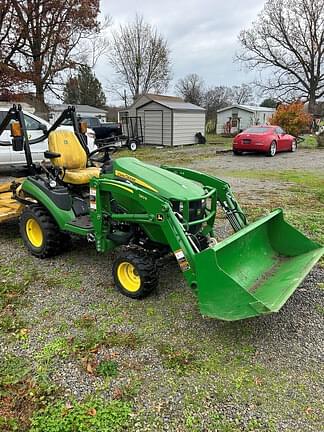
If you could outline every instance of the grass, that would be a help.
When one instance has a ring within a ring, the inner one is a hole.
[[[309,134],[306,134],[301,136],[302,140],[303,139],[298,145],[299,148],[312,149],[316,148],[318,147],[318,143],[316,137],[316,136]]]
[[[97,431],[104,432],[116,432],[125,430],[131,411],[130,406],[126,403],[118,401],[109,402],[99,399],[93,399],[87,402],[81,403],[74,401],[67,403],[60,401],[35,413],[31,420],[31,427],[29,432],[74,432],[72,431],[85,432]]]
[[[18,309],[27,301],[24,296],[24,294],[27,290],[30,284],[38,278],[39,276],[36,270],[32,267],[25,271],[21,274],[17,274],[16,268],[11,265],[0,265],[0,331],[12,334],[19,334],[20,331],[22,336],[25,329],[27,325],[25,319],[19,314]]]
[[[226,148],[231,149],[232,147],[233,138],[231,137],[225,137],[221,135],[213,134],[206,134],[207,143],[209,144],[213,144],[222,148]]]
[[[244,208],[246,208],[252,219],[259,217],[265,207],[268,209],[282,207],[289,221],[304,232],[309,234],[313,239],[322,243],[324,242],[324,215],[323,211],[324,197],[324,174],[298,170],[267,171],[247,170],[226,172],[228,176],[250,179],[263,180],[271,180],[283,185],[282,189],[278,189],[278,186],[274,186],[272,190],[266,190],[262,197],[262,207],[256,208],[254,205],[252,209],[247,197],[243,197],[242,204]]]
[[[40,262],[33,259],[28,259],[8,265],[4,256],[0,263],[0,317],[1,333],[8,349],[0,367],[0,431],[39,432],[104,431],[171,430],[185,432],[217,431],[222,432],[275,432],[294,419],[298,419],[301,429],[294,425],[291,430],[318,431],[321,425],[321,404],[316,391],[322,379],[316,366],[308,359],[289,369],[281,351],[275,352],[268,341],[271,333],[283,332],[287,338],[290,329],[280,327],[281,321],[249,320],[237,323],[227,323],[201,318],[194,294],[186,288],[181,274],[170,264],[161,269],[162,275],[159,290],[144,301],[130,301],[114,292],[110,283],[111,257],[102,259],[87,249],[75,251],[64,257],[70,268],[52,265],[57,258]],[[251,221],[277,206],[284,207],[288,220],[317,240],[323,242],[323,175],[312,171],[294,170],[233,170],[222,173],[229,177],[240,178],[253,181],[270,180],[275,184],[272,189],[259,189],[258,201],[250,201],[250,193],[238,191],[239,199]],[[136,156],[155,163],[183,164],[206,160],[214,155],[221,137],[209,136],[207,146],[158,150],[150,148],[139,149]],[[74,365],[86,382],[94,382],[90,396],[77,401],[69,393],[70,387],[61,389],[54,383],[52,372],[57,365]],[[92,270],[104,276],[96,288],[100,296],[83,303],[82,291],[89,289],[86,282],[91,261]],[[69,304],[55,303],[56,292],[69,297],[80,298],[80,315],[67,316]],[[40,313],[37,318],[27,316],[31,306],[28,294],[32,292]],[[300,330],[292,322],[293,336],[290,343],[293,348]],[[312,306],[314,314],[323,316],[323,305],[316,303]],[[10,233],[4,233],[0,241],[11,241]],[[23,246],[11,243],[12,251]],[[123,150],[120,155],[135,155]],[[45,288],[44,295],[34,292]],[[25,349],[27,337],[32,341]],[[231,138],[223,146],[230,146]],[[324,290],[321,282],[317,288]],[[50,301],[43,301],[46,294]],[[259,326],[259,333],[253,330]]]
[[[118,373],[118,365],[116,361],[110,360],[104,360],[99,363],[99,364],[96,369],[97,374],[102,376],[105,377],[116,377]]]

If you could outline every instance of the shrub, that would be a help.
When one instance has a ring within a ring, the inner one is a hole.
[[[270,124],[277,125],[281,127],[288,133],[292,135],[297,136],[307,129],[308,129],[311,123],[312,119],[311,115],[310,115],[304,111],[304,105],[300,102],[296,102],[289,104],[282,104],[278,107],[276,111],[269,120]]]

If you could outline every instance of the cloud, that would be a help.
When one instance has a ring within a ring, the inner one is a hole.
[[[172,57],[174,82],[189,73],[195,72],[203,77],[207,85],[231,85],[251,81],[255,75],[242,71],[237,63],[233,63],[233,58],[239,47],[237,37],[241,29],[250,27],[264,5],[264,0],[208,0],[136,0],[125,0],[121,2],[102,1],[102,13],[111,15],[113,19],[113,26],[116,27],[120,24],[133,20],[136,13],[143,15],[144,19],[156,27],[161,34],[168,40]],[[96,70],[98,75],[102,80],[106,74],[112,72],[102,61]]]

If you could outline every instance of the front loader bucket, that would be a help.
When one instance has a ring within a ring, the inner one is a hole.
[[[203,315],[229,321],[242,319],[279,311],[322,255],[324,250],[320,245],[310,240],[283,220],[283,211],[279,209],[246,227],[220,243],[195,255],[199,304],[200,310]]]

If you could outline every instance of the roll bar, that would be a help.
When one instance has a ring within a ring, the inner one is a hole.
[[[33,175],[35,172],[35,166],[32,160],[32,157],[30,149],[30,145],[36,144],[47,139],[50,133],[55,130],[62,124],[64,120],[69,119],[71,120],[74,131],[81,145],[89,157],[89,150],[87,146],[87,136],[80,132],[79,123],[76,117],[75,106],[68,106],[61,114],[51,127],[41,136],[32,140],[29,140],[23,112],[22,108],[20,104],[18,106],[14,104],[12,108],[9,109],[4,119],[0,124],[0,136],[12,120],[19,122],[22,131],[23,147],[25,153],[26,161],[28,168]],[[0,146],[13,146],[13,142],[0,140]]]

